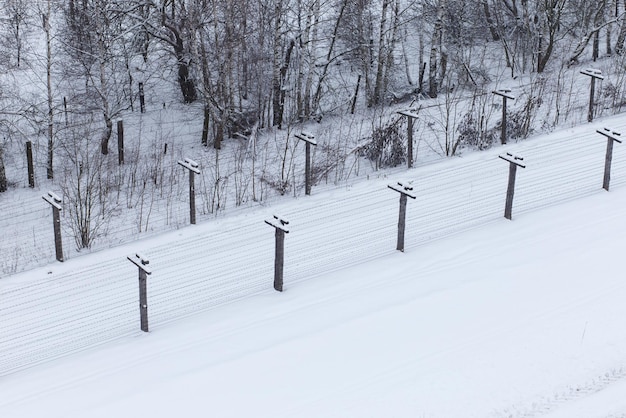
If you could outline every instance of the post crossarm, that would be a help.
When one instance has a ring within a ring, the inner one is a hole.
[[[603,80],[605,76],[602,76],[601,70],[597,69],[587,68],[589,69],[581,70],[580,72],[581,74],[589,76],[596,79]]]
[[[197,162],[188,158],[185,158],[184,161],[178,161],[177,163],[188,170],[193,172],[197,174],[200,174],[199,165]]]
[[[510,94],[511,90],[509,89],[498,89],[500,90],[496,90],[492,91],[492,93],[508,99],[515,100],[515,97]]]
[[[43,199],[52,206],[60,211],[62,210],[62,206],[61,205],[62,199],[57,195],[51,191],[49,191],[47,195],[42,196]]]
[[[621,137],[621,133],[605,127],[606,128],[600,129],[599,128],[596,132],[610,139],[619,143],[622,143],[622,140],[618,137]]]
[[[413,199],[416,199],[416,195],[413,192],[413,186],[408,183],[396,182],[398,183],[394,184],[388,185],[388,189],[389,188]]]
[[[265,220],[265,223],[277,229],[281,230],[286,233],[289,233],[289,230],[287,226],[290,223],[286,219],[278,215],[273,215],[273,217],[267,220]]]
[[[408,109],[406,110],[402,110],[397,112],[398,114],[412,118],[418,118],[418,115],[417,110],[412,109]]]
[[[137,253],[133,256],[128,256],[127,259],[137,266],[140,269],[148,275],[151,275],[152,273],[151,269],[148,267],[149,261],[147,258],[138,253]]]
[[[303,131],[299,134],[295,134],[295,137],[300,140],[304,141],[312,145],[316,146],[318,144],[317,143],[314,138],[316,138],[311,133],[304,131]]]
[[[526,168],[526,165],[522,163],[523,159],[524,158],[507,152],[505,155],[499,155],[499,159],[500,158],[512,164],[514,164],[522,168]]]

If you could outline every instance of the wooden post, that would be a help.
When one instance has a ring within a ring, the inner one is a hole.
[[[123,120],[119,120],[118,122],[117,120],[117,127],[118,149],[118,164],[121,165],[124,163],[124,135]]]
[[[594,115],[594,109],[595,87],[595,83],[596,79],[603,80],[604,78],[602,75],[601,70],[595,69],[586,69],[579,72],[582,74],[591,77],[590,92],[590,97],[588,111],[588,116],[587,118],[588,122],[592,122]]]
[[[418,116],[419,109],[417,110],[408,110],[396,112],[399,114],[407,117],[407,165],[409,169],[413,167],[413,122]]]
[[[317,144],[312,134],[303,131],[302,133],[294,135],[296,138],[305,142],[305,195],[310,195],[311,193],[312,182],[311,165],[311,145],[316,146]]]
[[[400,203],[398,224],[397,245],[396,250],[404,252],[404,241],[405,233],[406,215],[407,197],[411,197],[412,199],[416,199],[416,197],[413,193],[413,187],[409,183],[405,183],[397,182],[397,184],[392,185],[388,185],[388,189],[389,188],[396,191],[400,193]]]
[[[597,133],[599,133],[607,138],[607,144],[605,160],[605,164],[603,182],[603,189],[609,192],[610,178],[612,160],[613,146],[614,142],[622,143],[622,139],[617,138],[621,136],[621,133],[608,128],[604,128],[601,130],[597,130]]]
[[[501,90],[496,90],[491,93],[501,96],[503,98],[502,109],[502,117],[501,138],[501,144],[506,144],[507,140],[507,99],[514,99],[516,98],[509,94],[512,91],[509,89],[499,89]]]
[[[68,126],[69,124],[68,118],[67,101],[66,97],[64,95],[63,99],[63,103],[65,119],[65,125]]]
[[[506,153],[506,155],[501,155],[498,157],[508,162],[509,162],[509,175],[505,207],[504,218],[511,220],[512,218],[512,207],[514,195],[515,184],[517,167],[525,168],[526,166],[522,164],[523,158],[510,153]]]
[[[189,197],[190,209],[190,223],[192,224],[196,224],[196,213],[195,196],[194,171],[190,171],[189,174],[189,191],[190,199]]]
[[[152,273],[149,267],[148,268],[149,260],[138,253],[133,257],[128,257],[126,258],[138,267],[139,289],[140,324],[140,329],[144,332],[149,332],[148,317],[147,290],[147,276]]]
[[[283,276],[284,254],[284,242],[285,234],[290,232],[286,226],[290,223],[283,218],[275,214],[272,219],[266,220],[265,223],[275,228],[275,251],[274,274],[274,289],[279,292],[283,292]]]
[[[188,158],[185,158],[184,161],[178,161],[178,164],[185,168],[185,169],[189,170],[189,188],[190,216],[190,224],[196,224],[196,214],[195,199],[195,195],[194,174],[200,174],[200,171],[198,167],[198,163]]]
[[[362,76],[363,75],[359,74],[357,80],[357,82],[353,98],[352,97],[351,110],[351,114],[354,114],[360,85]]]
[[[143,82],[140,82],[139,84],[138,82],[139,90],[140,108],[140,112],[143,113],[145,113],[145,101],[144,90],[144,86]]]
[[[209,123],[209,118],[210,116],[209,107],[205,105],[204,110],[203,123],[203,127],[201,139],[201,144],[204,146],[208,146]]]
[[[53,214],[53,226],[54,230],[55,246],[56,260],[63,262],[64,260],[63,255],[62,242],[60,222],[60,212],[62,209],[61,202],[62,204],[62,199],[57,195],[51,191],[49,191],[48,194],[43,196],[43,199],[47,202],[52,206]]]
[[[33,188],[35,187],[34,172],[34,168],[32,150],[32,142],[27,140],[26,144],[27,166],[29,187]]]

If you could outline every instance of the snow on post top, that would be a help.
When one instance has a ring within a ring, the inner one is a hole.
[[[149,261],[146,257],[138,253],[137,253],[133,256],[128,256],[127,259],[137,266],[140,269],[149,275],[153,273],[149,267],[148,268]]]
[[[499,155],[499,159],[500,158],[512,164],[514,164],[522,168],[526,168],[526,165],[521,162],[525,159],[523,157],[515,155],[511,153],[508,152],[504,155]]]
[[[622,133],[618,132],[606,127],[597,130],[597,133],[599,133],[604,136],[618,142],[618,143],[622,143],[622,140],[617,137],[620,137]]]
[[[409,117],[413,118],[417,118],[418,116],[418,109],[405,109],[407,110],[402,110],[397,112],[398,114]]]
[[[178,164],[187,169],[197,174],[200,174],[199,165],[198,163],[193,160],[189,158],[185,158],[184,161],[178,161]]]
[[[281,230],[286,233],[290,232],[289,231],[287,227],[289,223],[284,217],[275,214],[271,219],[267,220],[265,220],[265,223],[277,229]]]
[[[598,69],[589,68],[580,71],[581,74],[589,76],[598,79],[603,80],[605,76],[602,76],[602,72]]]
[[[55,208],[59,210],[59,211],[62,210],[62,205],[61,207],[62,200],[60,197],[50,190],[47,195],[42,196],[43,199]]]
[[[388,189],[389,188],[413,199],[416,199],[416,195],[414,194],[413,189],[412,182],[401,182],[399,181],[394,184],[388,185]]]
[[[295,137],[308,143],[313,145],[317,145],[317,143],[314,138],[315,138],[314,135],[308,132],[304,131],[303,131],[299,134],[295,134]]]

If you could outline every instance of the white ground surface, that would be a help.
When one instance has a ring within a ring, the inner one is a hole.
[[[196,416],[243,417],[626,417],[626,287],[623,259],[626,197],[623,154],[616,148],[614,177],[610,194],[600,190],[605,143],[594,134],[596,126],[588,126],[506,148],[525,157],[529,167],[519,172],[513,222],[501,218],[507,169],[495,151],[410,171],[403,177],[415,180],[418,199],[409,203],[406,253],[394,252],[397,196],[385,186],[392,179],[384,179],[205,224],[0,280],[0,417],[149,417]],[[273,232],[262,220],[276,210],[293,222],[286,240],[285,293],[271,292]],[[149,256],[154,273],[149,280],[151,333],[138,332],[136,269],[124,258],[136,250]]]

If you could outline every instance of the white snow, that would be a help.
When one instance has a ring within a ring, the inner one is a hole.
[[[262,222],[271,214],[264,209],[225,218],[0,280],[0,417],[192,417],[465,417],[534,417],[605,418],[626,416],[626,283],[623,276],[626,195],[623,147],[616,148],[611,193],[601,190],[604,146],[595,142],[595,125],[506,147],[531,159],[534,164],[519,175],[512,222],[502,218],[507,168],[497,159],[497,150],[401,173],[413,178],[417,199],[407,206],[406,253],[394,252],[398,203],[384,178],[270,207],[286,215],[293,226],[285,242],[285,293],[271,290],[274,234]],[[151,333],[139,332],[136,268],[125,257],[139,251],[149,260],[153,274],[147,279]]]
[[[293,285],[283,295],[269,291],[183,320],[161,325],[148,334],[136,334],[103,346],[1,378],[0,417],[128,417],[137,415],[155,417],[189,416],[252,417],[509,417],[528,416],[567,417],[608,417],[626,413],[626,284],[623,279],[623,243],[626,221],[621,209],[626,203],[625,189],[525,215],[514,222],[503,221],[347,269]]]

